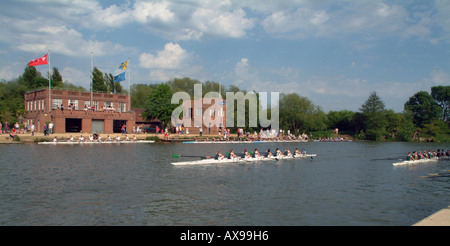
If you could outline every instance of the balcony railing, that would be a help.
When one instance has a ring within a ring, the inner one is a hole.
[[[91,93],[91,91],[87,91],[86,89],[82,88],[69,88],[55,87],[50,89],[53,91],[63,91],[74,92],[78,92]],[[101,91],[92,91],[92,93],[104,94],[105,95],[128,95],[128,93],[127,91],[118,93],[109,93]],[[40,87],[33,90],[28,91],[25,93],[30,93],[39,91],[44,90],[49,88],[47,87]]]

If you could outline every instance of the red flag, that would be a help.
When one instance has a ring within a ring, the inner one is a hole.
[[[29,66],[33,66],[42,65],[48,64],[47,59],[47,55],[49,54],[44,55],[44,56],[37,59],[33,60],[29,62]]]

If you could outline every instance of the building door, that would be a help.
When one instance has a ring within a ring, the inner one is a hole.
[[[80,132],[81,130],[82,123],[82,119],[66,118],[65,121],[65,131],[68,132]]]
[[[104,120],[96,119],[92,119],[92,132],[95,133],[104,133]]]
[[[125,125],[126,127],[127,121],[125,120],[113,120],[113,133],[121,133],[122,126]],[[130,132],[130,129],[126,129],[127,132]]]

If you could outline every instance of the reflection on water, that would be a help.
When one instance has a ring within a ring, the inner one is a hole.
[[[343,143],[215,144],[175,144],[97,145],[51,146],[31,144],[17,145],[0,145],[0,225],[410,225],[438,210],[450,204],[449,191],[450,161],[442,161],[410,167],[393,167],[392,163],[403,157],[408,151],[433,148],[450,148],[449,145],[394,143],[347,142]],[[244,163],[180,167],[172,166],[169,162],[181,160],[171,158],[171,154],[190,155],[212,155],[219,149],[226,153],[231,148],[240,153],[245,148],[252,150],[256,147],[262,152],[269,148],[304,148],[310,153],[319,154],[314,159],[286,160],[258,163]]]

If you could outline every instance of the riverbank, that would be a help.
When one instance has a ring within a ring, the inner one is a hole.
[[[412,225],[415,226],[450,226],[450,206],[448,207],[440,210],[435,213],[416,223]]]
[[[32,143],[44,141],[52,141],[56,137],[60,141],[64,141],[69,140],[71,136],[75,139],[78,139],[82,134],[85,139],[92,135],[91,133],[56,133],[46,136],[42,133],[35,133],[33,137],[30,132],[23,134],[17,134],[20,140],[13,141],[9,136],[9,134],[4,134],[0,135],[0,144],[9,144]],[[187,141],[202,140],[215,138],[216,140],[220,137],[216,135],[211,135],[203,134],[201,137],[197,134],[184,135],[180,134],[170,134],[168,139],[164,137],[164,134],[149,133],[141,134],[123,134],[119,133],[107,134],[102,133],[104,134],[99,134],[104,138],[108,136],[108,135],[112,138],[119,136],[123,139],[127,135],[131,139],[135,135],[137,140],[149,140],[147,139],[156,140],[160,140],[163,142],[182,142]],[[347,135],[337,135],[336,138],[346,139],[353,140]],[[237,138],[237,134],[230,134],[229,137],[230,139]]]
[[[13,141],[9,136],[9,134],[4,134],[0,135],[0,144],[9,144],[28,143],[32,143],[44,141],[52,141],[56,137],[60,141],[64,141],[70,139],[71,135],[76,140],[82,135],[87,140],[92,133],[56,133],[46,136],[42,133],[35,133],[33,137],[30,132],[23,134],[18,134],[20,141]],[[153,134],[155,133],[147,134],[128,134],[114,133],[112,134],[99,134],[104,138],[109,135],[111,138],[115,138],[118,136],[124,138],[126,134],[131,140],[135,135],[137,140],[145,140],[148,138],[160,139],[164,139],[164,134]],[[190,141],[190,135],[186,141]],[[192,136],[192,140],[193,138],[196,136]]]

